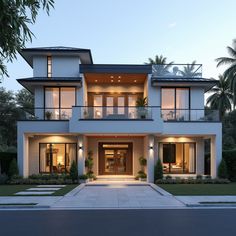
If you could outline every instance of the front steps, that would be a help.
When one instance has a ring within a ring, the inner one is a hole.
[[[111,182],[109,181],[113,182],[117,181],[118,182],[127,182],[127,181],[129,182],[136,181],[135,178],[135,176],[129,175],[98,175],[100,176],[95,176],[97,177],[96,181],[103,182],[103,181],[106,182]]]

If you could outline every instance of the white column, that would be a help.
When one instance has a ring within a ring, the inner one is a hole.
[[[17,139],[17,160],[19,172],[20,175],[24,177],[28,177],[29,173],[29,162],[28,151],[29,147],[28,142],[28,137],[22,132],[18,130]]]
[[[204,173],[204,159],[205,161],[204,154],[204,139],[201,138],[196,141],[196,174],[199,175],[203,175]]]
[[[144,138],[144,152],[147,159],[147,181],[151,183],[155,182],[154,181],[154,162],[155,154],[154,156],[155,150],[155,140],[153,135],[150,135]]]
[[[85,138],[83,135],[79,135],[81,136],[78,136],[78,157],[77,162],[78,170],[78,174],[81,175],[85,174],[85,155],[86,151],[85,146],[86,145]]]
[[[219,133],[215,136],[212,136],[211,139],[211,174],[212,178],[216,178],[217,176],[217,170],[222,158],[222,135],[223,134]]]

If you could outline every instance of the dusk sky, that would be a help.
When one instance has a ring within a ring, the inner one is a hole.
[[[30,27],[36,37],[33,41],[25,46],[30,47],[55,46],[65,46],[91,49],[94,63],[118,64],[142,64],[150,57],[154,58],[156,54],[165,56],[168,60],[177,63],[190,63],[194,60],[203,65],[203,77],[212,77],[217,78],[218,74],[222,72],[224,68],[216,68],[215,58],[228,55],[226,50],[226,46],[231,46],[233,38],[236,38],[235,32],[236,26],[236,13],[235,15],[236,4],[236,0],[200,0],[196,1],[192,0],[104,0],[55,0],[55,9],[51,11],[50,16],[47,16],[45,12],[41,12],[35,25]],[[11,78],[5,78],[2,85],[8,89],[17,90],[22,87],[16,82],[17,78],[32,77],[32,68],[19,56],[12,64],[8,64],[8,71]]]

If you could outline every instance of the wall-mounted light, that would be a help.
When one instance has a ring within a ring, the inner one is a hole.
[[[150,150],[153,150],[153,146],[149,146]]]
[[[82,146],[80,144],[79,149],[80,150],[82,150]]]

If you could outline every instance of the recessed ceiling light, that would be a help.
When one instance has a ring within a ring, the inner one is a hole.
[[[135,84],[137,81],[138,80],[134,80]]]
[[[120,80],[117,81],[120,82]]]
[[[114,76],[110,76],[110,78],[114,78]]]
[[[112,79],[111,82],[114,82]]]
[[[97,80],[94,81],[97,82]]]
[[[119,80],[121,77],[122,76],[118,76]]]

